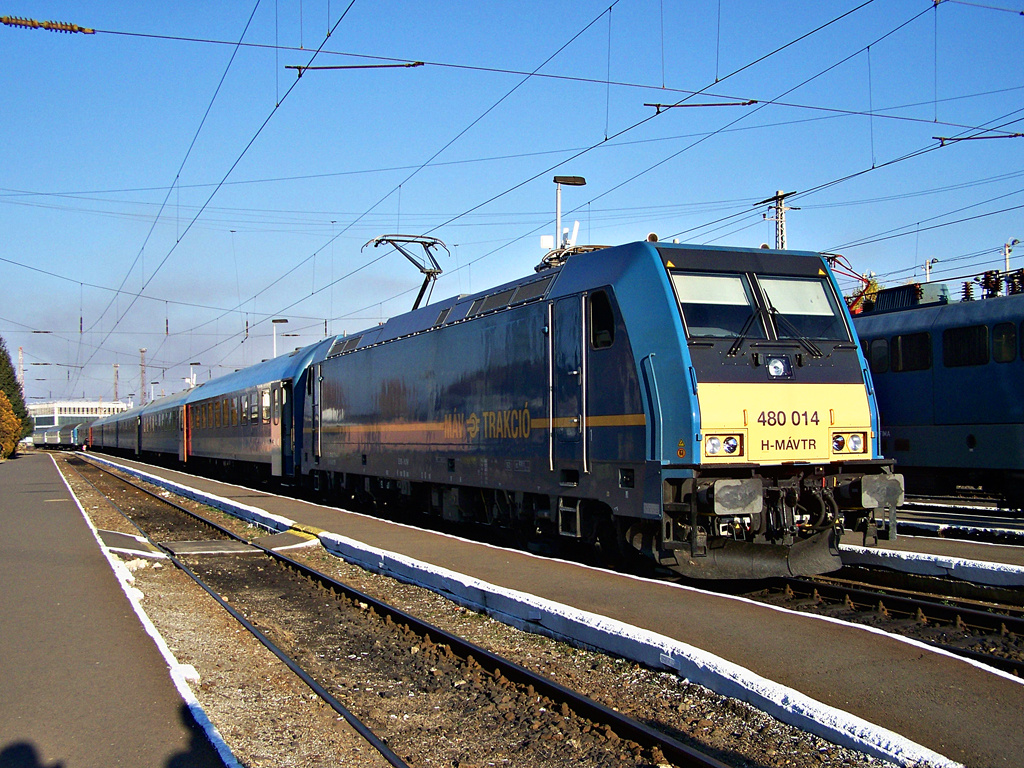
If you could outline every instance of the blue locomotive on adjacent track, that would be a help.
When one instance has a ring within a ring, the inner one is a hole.
[[[945,284],[910,285],[881,291],[873,306],[853,320],[872,371],[882,421],[882,450],[896,460],[913,493],[951,495],[980,492],[999,494],[1013,508],[1024,507],[1024,308],[1024,292],[1003,295],[994,282],[1003,278],[989,273],[978,281],[969,282],[965,292],[977,282],[987,285],[987,299],[951,301]],[[1019,290],[1023,277],[1018,273],[1010,283]]]
[[[879,454],[877,416],[866,365],[827,263],[819,254],[644,243],[608,248],[581,248],[555,253],[530,276],[476,294],[434,303],[353,335],[334,338],[138,409],[100,420],[93,426],[93,446],[211,465],[241,466],[308,487],[327,498],[368,508],[402,504],[446,520],[489,524],[532,536],[579,540],[611,552],[635,550],[688,577],[730,578],[825,572],[839,567],[837,540],[844,527],[868,527],[876,510],[902,502],[902,479]]]

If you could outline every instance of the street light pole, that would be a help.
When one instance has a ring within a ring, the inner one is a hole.
[[[283,318],[277,318],[271,320],[273,328],[273,353],[272,357],[275,358],[277,357],[277,334],[276,329],[278,324],[284,324],[288,323],[288,320]]]
[[[555,249],[563,247],[562,240],[561,217],[561,188],[563,184],[570,186],[583,186],[587,183],[584,177],[576,176],[555,176],[553,180],[556,184],[556,224]]]
[[[1010,253],[1015,245],[1019,244],[1021,240],[1015,238],[1004,244],[1004,250],[1005,270],[1008,274],[1010,270]]]

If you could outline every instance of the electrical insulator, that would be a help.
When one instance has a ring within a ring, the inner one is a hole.
[[[87,28],[69,22],[47,21],[40,22],[36,20],[10,16],[1,16],[0,23],[7,25],[35,29],[42,29],[50,31],[66,33],[72,33],[95,34],[95,29]]]
[[[994,270],[984,272],[982,279],[982,283],[985,298],[993,298],[1000,294],[1002,284],[1002,280],[998,272]]]
[[[1007,275],[1007,294],[1014,295],[1024,293],[1024,269],[1019,269]]]
[[[973,283],[969,281],[965,281],[963,284],[962,297],[962,301],[974,301],[973,290]]]

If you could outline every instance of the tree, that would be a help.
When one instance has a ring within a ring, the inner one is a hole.
[[[11,403],[6,395],[0,390],[0,461],[13,455],[22,432],[22,423],[15,414]]]
[[[28,415],[21,384],[18,380],[8,351],[4,339],[0,336],[0,391],[6,395],[9,405],[13,410],[14,415],[19,421],[21,425],[21,432],[19,439],[32,433],[32,422]]]

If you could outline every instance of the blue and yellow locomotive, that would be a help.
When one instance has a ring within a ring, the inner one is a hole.
[[[734,578],[824,572],[840,567],[836,543],[843,526],[868,526],[876,509],[902,503],[902,480],[878,454],[877,415],[865,363],[826,262],[817,254],[644,243],[602,249],[580,248],[549,257],[534,275],[470,296],[452,298],[392,319],[381,326],[338,340],[313,360],[305,401],[301,470],[322,493],[380,504],[407,502],[453,521],[474,521],[585,541],[611,551],[635,549],[687,577]]]

